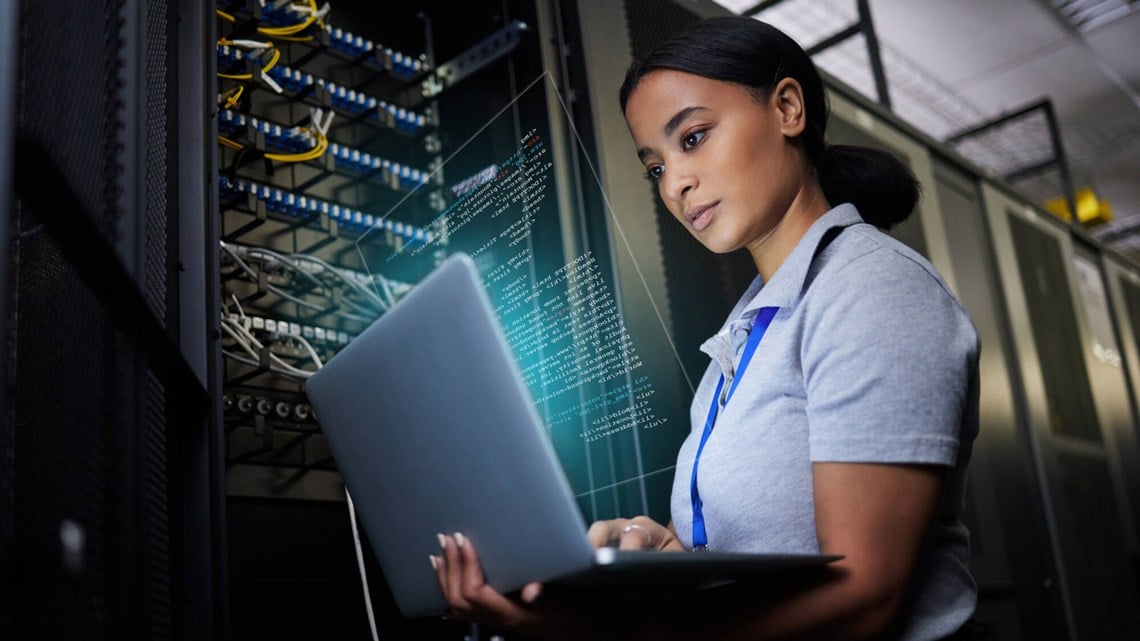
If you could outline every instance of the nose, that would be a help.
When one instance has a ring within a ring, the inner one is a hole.
[[[689,193],[698,186],[699,181],[695,173],[684,163],[675,162],[670,164],[662,177],[661,189],[665,198],[672,201],[682,202]]]

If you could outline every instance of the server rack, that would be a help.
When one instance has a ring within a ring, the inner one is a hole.
[[[304,6],[240,1],[219,2],[202,39],[210,55],[205,75],[209,108],[207,173],[217,228],[206,244],[217,258],[216,295],[206,301],[221,329],[210,356],[219,374],[224,437],[230,634],[294,638],[327,633],[368,634],[342,482],[302,392],[303,375],[337,352],[442,257],[463,241],[444,215],[487,170],[512,155],[535,126],[557,160],[550,197],[559,214],[534,223],[528,236],[536,260],[561,264],[589,246],[577,202],[585,196],[565,158],[578,154],[559,92],[564,56],[549,36],[561,13],[545,2],[478,2],[459,7],[446,1],[382,8],[343,0],[305,26]],[[406,622],[400,618],[367,546],[363,550],[382,634],[456,639],[469,630],[461,624],[437,621]],[[421,256],[411,275],[401,271],[407,261],[372,260],[385,253]],[[308,613],[304,617],[268,619],[262,614],[269,609]],[[322,125],[334,113],[331,129]]]

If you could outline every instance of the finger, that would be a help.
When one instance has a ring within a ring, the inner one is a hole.
[[[448,603],[451,607],[462,612],[470,611],[470,606],[463,596],[461,572],[462,568],[457,547],[454,540],[439,533],[440,542],[445,573],[446,591]]]
[[[441,557],[434,555],[429,555],[429,561],[439,583],[441,591],[447,601],[447,590],[445,568]]]
[[[486,583],[480,560],[470,540],[457,532],[454,536],[460,561],[462,565],[461,572],[461,582],[464,598],[470,601],[478,598],[479,593]]]
[[[591,544],[595,549],[607,546],[614,540],[620,537],[621,529],[629,522],[624,519],[609,520],[597,521],[592,524],[588,530],[588,538]]]
[[[652,548],[652,536],[645,527],[632,523],[623,528],[618,546],[619,550],[639,550]]]
[[[506,621],[517,620],[525,613],[512,601],[487,584],[477,552],[471,540],[457,532],[453,537],[457,550],[457,555],[462,566],[461,573],[462,599],[470,605],[472,611],[485,616],[489,615],[494,620]]]

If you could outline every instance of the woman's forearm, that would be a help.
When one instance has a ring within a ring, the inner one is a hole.
[[[705,594],[699,594],[675,607],[661,608],[656,613],[646,610],[643,629],[646,633],[635,637],[663,641],[691,641],[696,638],[738,641],[801,639],[853,640],[873,638],[889,628],[901,597],[898,593],[876,587],[848,569],[840,566],[833,569],[821,580],[805,585],[737,585]]]

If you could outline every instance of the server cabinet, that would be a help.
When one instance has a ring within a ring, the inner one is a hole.
[[[1044,219],[1033,208],[1017,202],[989,184],[983,187],[983,196],[996,253],[1026,404],[1029,440],[1035,459],[1050,546],[1057,565],[1055,589],[1059,590],[1070,639],[1129,639],[1137,635],[1136,582],[1122,533],[1129,517],[1121,511],[1119,478],[1114,472],[1112,444],[1105,433],[1104,422],[1112,411],[1100,404],[1092,386],[1101,376],[1091,361],[1090,332],[1074,263],[1077,254],[1068,230],[1058,223]]]
[[[5,23],[14,37],[3,39],[14,94],[5,86],[5,141],[15,139],[20,161],[4,168],[15,196],[4,222],[13,233],[5,245],[6,297],[4,449],[3,572],[6,584],[4,613],[15,637],[35,635],[76,638],[213,638],[215,630],[209,471],[210,406],[201,369],[195,370],[179,349],[184,320],[203,310],[201,297],[185,302],[177,285],[182,223],[175,201],[181,191],[175,103],[181,81],[200,83],[200,76],[180,78],[173,63],[178,49],[175,2],[125,0],[104,3],[4,3]]]

